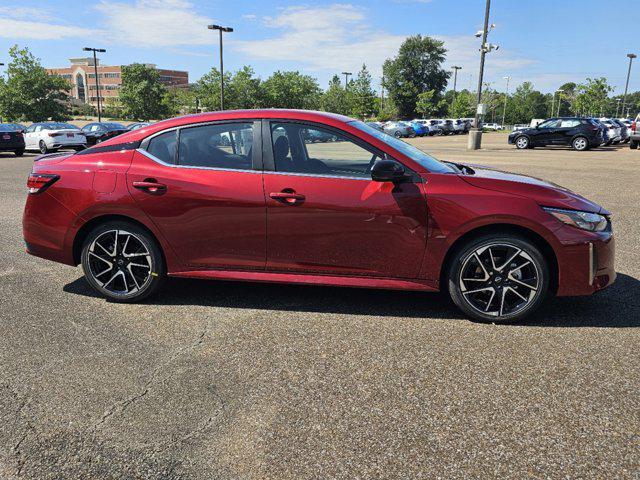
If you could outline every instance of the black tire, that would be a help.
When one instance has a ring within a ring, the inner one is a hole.
[[[155,238],[144,229],[133,223],[122,221],[111,221],[98,226],[88,234],[82,246],[81,261],[85,277],[90,285],[103,296],[115,302],[128,303],[138,302],[155,293],[164,281],[166,269],[162,252]],[[121,250],[114,248],[112,242],[116,237]],[[105,269],[103,277],[97,270]],[[97,240],[99,245],[93,244]],[[118,237],[113,233],[117,231]]]
[[[547,298],[550,280],[548,263],[538,248],[528,238],[506,233],[504,234],[489,234],[476,238],[460,248],[454,253],[448,269],[446,285],[450,296],[456,306],[473,319],[483,322],[500,323],[516,322],[532,314]],[[474,262],[477,263],[474,271],[487,276],[485,292],[469,293],[485,284],[484,280],[467,281],[467,285],[475,285],[463,291],[465,284],[462,279],[470,275],[469,268],[474,269]],[[526,283],[534,283],[533,280],[523,278],[535,270],[535,288],[522,286]],[[519,249],[523,253],[514,260],[501,265],[503,261]],[[515,301],[521,304],[509,312],[503,307]],[[501,267],[502,271],[494,270],[488,260],[487,255],[494,259],[497,267]],[[486,313],[479,306],[488,305],[486,309],[499,309],[498,313]],[[507,267],[517,267],[522,262],[521,266],[505,274]],[[519,272],[521,282],[515,279],[515,272]],[[475,261],[483,256],[482,262],[484,266]],[[523,295],[529,297],[524,302],[520,299]],[[484,250],[481,254],[474,256],[479,250]],[[486,302],[482,303],[483,294]]]
[[[529,138],[523,135],[522,135],[515,138],[514,143],[517,149],[526,149],[531,148],[531,142]]]
[[[630,143],[630,149],[638,149],[639,144],[640,142],[632,140]]]
[[[40,140],[39,145],[39,150],[42,155],[49,153],[50,150],[48,148],[46,144],[43,140]]]
[[[396,131],[392,134],[397,138],[401,138],[402,136],[402,135],[400,131]]]
[[[20,157],[24,155],[25,150],[24,149],[21,149],[14,151],[15,156],[16,156]]]
[[[77,146],[79,147],[74,147],[74,150],[77,152],[81,151],[87,148],[84,146]]]
[[[572,148],[577,151],[585,151],[589,149],[589,142],[587,138],[583,136],[576,136],[572,141]]]

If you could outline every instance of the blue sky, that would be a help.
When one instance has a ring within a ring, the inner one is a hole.
[[[47,68],[67,66],[69,57],[83,56],[82,46],[99,46],[109,50],[102,58],[103,64],[154,63],[161,67],[189,71],[191,81],[195,81],[213,65],[218,65],[218,34],[205,29],[208,22],[233,26],[235,31],[225,36],[225,69],[237,69],[249,63],[263,79],[277,69],[295,69],[318,78],[323,89],[333,74],[346,70],[356,72],[364,61],[379,82],[382,62],[394,54],[405,37],[419,33],[443,39],[449,51],[446,65],[461,65],[457,88],[468,88],[477,82],[479,40],[472,35],[482,27],[485,0],[344,0],[340,2],[292,0],[283,1],[227,0],[190,1],[186,0],[74,0],[43,1],[22,0],[0,6],[0,62],[7,61],[7,49],[14,44],[28,46]],[[606,76],[619,94],[624,88],[629,50],[638,47],[633,35],[640,19],[640,11],[624,1],[624,7],[607,6],[600,0],[539,0],[535,1],[493,0],[491,21],[497,25],[490,35],[490,42],[500,44],[500,49],[487,56],[486,80],[493,83],[493,88],[504,89],[504,75],[512,76],[511,88],[527,79],[543,91],[553,91],[566,81],[582,82],[587,77]],[[640,90],[640,65],[635,64],[629,91]]]

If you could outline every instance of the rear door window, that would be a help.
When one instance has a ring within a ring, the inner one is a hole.
[[[253,122],[248,122],[242,123],[214,124],[184,128],[180,129],[179,138],[179,165],[183,166],[213,168],[247,170],[252,169],[253,137]]]

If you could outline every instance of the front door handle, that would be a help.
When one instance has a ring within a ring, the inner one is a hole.
[[[149,192],[150,193],[157,193],[166,191],[167,187],[166,185],[153,181],[146,180],[144,181],[134,181],[132,184],[134,188]]]
[[[306,197],[291,190],[285,190],[281,192],[272,192],[269,196],[273,199],[284,203],[291,204],[295,204],[300,203],[304,201]]]

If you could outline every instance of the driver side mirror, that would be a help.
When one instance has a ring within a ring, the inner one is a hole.
[[[382,182],[395,182],[405,178],[405,169],[403,165],[393,160],[381,160],[374,164],[371,170],[371,177],[373,181]]]

